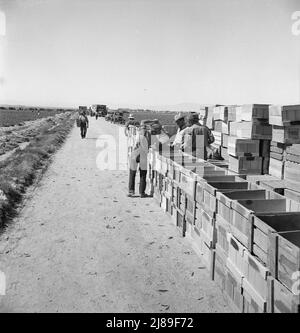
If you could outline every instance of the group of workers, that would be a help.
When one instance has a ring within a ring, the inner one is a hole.
[[[129,159],[129,181],[128,196],[132,198],[135,194],[135,179],[138,168],[140,173],[140,179],[139,192],[141,199],[150,196],[145,193],[146,188],[147,162],[148,151],[150,147],[161,149],[166,145],[169,150],[185,152],[195,157],[201,158],[205,160],[208,158],[208,151],[215,152],[211,145],[214,141],[214,137],[210,129],[206,126],[205,126],[197,113],[191,113],[186,116],[180,113],[175,116],[175,122],[177,126],[177,132],[174,139],[166,134],[158,120],[137,122],[131,113],[125,125],[125,134],[129,136],[129,128],[132,126],[138,129],[134,146]]]
[[[210,129],[203,124],[197,113],[191,113],[186,116],[180,113],[175,116],[175,121],[177,128],[177,132],[174,138],[169,137],[158,120],[142,120],[140,124],[131,113],[125,125],[125,135],[129,136],[129,129],[132,128],[136,131],[134,146],[129,159],[129,175],[128,196],[132,198],[135,194],[135,180],[137,171],[139,168],[140,177],[139,192],[141,199],[150,196],[145,193],[146,189],[146,183],[147,169],[148,165],[147,160],[148,152],[150,147],[160,150],[164,148],[174,151],[184,152],[196,157],[206,160],[208,156],[208,150],[214,151],[211,145],[214,141],[214,137]],[[83,111],[78,114],[77,124],[80,129],[81,139],[85,138],[89,122],[86,111]]]

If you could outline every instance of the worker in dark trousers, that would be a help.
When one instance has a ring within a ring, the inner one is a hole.
[[[80,130],[82,139],[86,137],[87,131],[87,129],[89,125],[89,121],[87,116],[85,112],[84,112],[80,114],[79,117]]]
[[[147,165],[147,158],[151,137],[151,133],[148,132],[146,126],[142,125],[139,129],[138,138],[136,142],[133,150],[130,157],[129,180],[129,189],[128,196],[130,197],[134,196],[135,192],[135,181],[136,173],[139,166],[140,178],[139,192],[141,198],[150,197],[145,193],[146,187]]]

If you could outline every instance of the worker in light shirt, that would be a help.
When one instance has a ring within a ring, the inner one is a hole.
[[[177,131],[175,138],[171,146],[173,147],[181,150],[183,144],[184,136],[185,129],[187,128],[185,117],[182,113],[178,113],[180,114],[175,115],[175,122],[178,128]]]

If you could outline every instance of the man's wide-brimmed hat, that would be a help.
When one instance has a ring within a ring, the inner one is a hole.
[[[181,113],[177,114],[176,114],[174,118],[175,119],[175,123],[176,122],[181,119],[184,119],[186,117]]]
[[[188,117],[188,121],[199,121],[199,115],[196,113],[190,113]]]

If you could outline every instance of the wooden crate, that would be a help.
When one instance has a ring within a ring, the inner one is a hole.
[[[176,209],[175,213],[176,215],[176,225],[178,229],[181,236],[184,237],[185,237],[186,227],[186,223],[185,216],[184,212],[179,209]]]
[[[267,181],[272,180],[278,180],[278,178],[270,175],[247,175],[246,178],[247,181],[258,184],[259,186],[261,182],[267,180]]]
[[[244,253],[246,249],[231,233],[227,233],[228,243],[228,251],[227,266],[230,271],[235,275],[236,279],[242,283],[242,280],[245,269],[244,267],[245,263],[244,257]]]
[[[259,140],[245,139],[241,139],[237,137],[229,136],[228,139],[228,154],[236,157],[251,156],[260,156],[260,144]]]
[[[269,105],[263,104],[250,104],[246,105],[242,105],[240,110],[241,112],[241,120],[246,121],[251,121],[254,119],[268,119],[269,117]]]
[[[287,126],[283,126],[285,127],[277,126],[273,126],[272,136],[272,140],[280,143],[289,144],[299,144],[300,142],[300,125],[291,125]]]
[[[300,192],[297,192],[293,190],[289,189],[284,189],[284,196],[288,199],[290,207],[290,211],[300,211]]]
[[[217,248],[219,252],[222,252],[223,256],[227,259],[228,255],[229,247],[228,233],[230,233],[230,226],[220,215],[216,214],[216,223],[215,221],[216,227],[216,239],[217,237],[216,244],[216,250]]]
[[[163,193],[161,196],[160,206],[164,212],[167,212],[167,198]]]
[[[284,123],[299,122],[300,120],[300,105],[290,105],[286,106],[283,106],[282,111],[283,111],[282,115],[282,119]]]
[[[164,180],[163,189],[166,194],[170,197],[172,197],[173,193],[173,182],[170,178],[166,177]]]
[[[215,252],[207,243],[207,242],[204,235],[204,238],[202,234],[201,235],[200,240],[201,258],[203,262],[207,268],[210,274],[214,273],[213,272],[212,266],[214,265],[215,256]],[[209,276],[211,277],[212,280],[213,278],[213,276]]]
[[[218,175],[220,174],[215,175],[211,174],[211,175],[204,176],[203,178],[197,177],[196,189],[195,200],[200,203],[202,203],[203,199],[203,192],[205,184],[205,183],[210,182],[229,182],[244,181],[244,180],[234,175]]]
[[[228,141],[229,135],[224,133],[222,135],[222,147],[227,148],[228,148]]]
[[[267,140],[271,140],[272,138],[272,126],[266,123],[256,122],[243,121],[241,122],[231,122],[230,125],[230,135],[239,137],[240,138],[250,139]]]
[[[261,174],[262,172],[262,157],[254,156],[256,157],[245,157],[247,156],[237,158],[233,156],[229,155],[229,169],[237,173],[246,174]]]
[[[214,265],[213,267],[214,271],[212,275],[213,279],[222,291],[225,291],[226,281],[226,272],[227,274],[226,267],[226,262],[227,258],[224,256],[223,252],[218,250],[218,248],[216,248],[215,253],[215,258]]]
[[[173,164],[173,180],[178,183],[180,182],[180,172],[182,167],[177,164]]]
[[[273,191],[281,195],[284,195],[284,191],[286,187],[286,184],[284,180],[280,180],[280,179],[278,180],[262,181],[260,184],[261,187],[271,191]]]
[[[232,209],[232,231],[235,237],[245,246],[251,251],[252,249],[252,235],[253,231],[252,220],[252,216],[256,213],[282,212],[286,212],[287,206],[286,199],[274,199],[252,200],[239,200],[233,201],[231,205]]]
[[[268,195],[265,190],[261,189],[257,190],[253,189],[245,190],[239,190],[222,193],[223,192],[217,192],[216,196],[217,198],[217,211],[220,216],[226,221],[230,223],[231,223],[231,208],[232,210],[231,204],[233,200],[242,199],[264,199],[268,198]],[[254,187],[254,185],[251,186]]]
[[[190,196],[186,194],[185,197],[185,214],[187,223],[188,223],[192,225],[196,224],[195,223],[196,211],[196,203],[194,199]]]
[[[270,311],[267,312],[276,313],[300,313],[300,295],[295,295],[282,284],[275,279],[269,279],[269,286],[270,290],[269,292],[271,296],[270,299]]]
[[[270,158],[269,167],[269,173],[270,175],[275,177],[279,179],[283,179],[284,171],[284,161],[280,161],[273,158]]]
[[[282,115],[282,106],[278,105],[270,105],[269,108],[269,122],[271,125],[282,126],[283,126]]]
[[[185,216],[186,220],[186,227],[185,236],[187,239],[188,240],[191,242],[193,242],[192,232],[193,234],[194,225],[193,225],[187,220],[187,216]]]
[[[170,198],[166,198],[166,213],[170,216],[172,216],[172,213],[174,205],[171,200]]]
[[[265,158],[270,156],[270,145],[271,141],[269,140],[259,140],[259,156],[261,156]]]
[[[271,251],[270,260],[270,268],[273,276],[277,279],[283,284],[291,291],[295,282],[295,276],[296,272],[300,271],[300,231],[292,231],[290,232],[273,233],[269,234],[270,244],[270,253]]]
[[[206,236],[204,235],[200,232],[200,234],[194,227],[192,230],[192,245],[193,249],[199,257],[208,270],[210,275],[210,277],[213,281],[214,277],[215,254],[215,250],[210,247],[207,245]]]
[[[180,174],[180,179],[179,186],[186,194],[190,196],[194,199],[195,198],[196,184],[196,175],[193,173],[185,169],[181,169]]]
[[[228,120],[229,122],[233,122],[236,121],[236,106],[228,106]]]
[[[155,187],[154,190],[153,197],[156,202],[156,203],[160,205],[161,199],[161,193],[157,187]]]
[[[269,174],[269,173],[270,157],[263,157],[262,160],[262,174]]]
[[[227,298],[229,305],[233,311],[234,312],[238,313],[242,313],[244,310],[244,299],[242,293],[242,288],[240,283],[228,268],[226,268],[225,281],[225,287],[224,294]]]
[[[279,161],[283,161],[284,160],[284,156],[285,155],[281,154],[274,152],[270,152],[270,157]]]
[[[247,251],[244,251],[243,260],[246,262],[243,266],[244,269],[243,274],[243,286],[247,282],[256,292],[260,297],[260,298],[264,300],[264,303],[267,303],[268,297],[268,276],[270,276],[270,270],[265,266],[256,258]]]
[[[284,165],[284,179],[289,180],[289,181],[299,183],[299,189],[300,187],[300,176],[299,178],[300,172],[300,165],[299,163],[295,163],[290,161],[286,161]]]
[[[174,202],[175,207],[183,211],[184,211],[185,207],[185,194],[183,191],[176,182],[173,182],[172,199],[173,204]]]
[[[221,157],[226,161],[230,160],[229,159],[228,149],[223,147],[221,147]]]
[[[261,297],[259,293],[250,285],[246,279],[243,279],[243,284],[242,284],[244,300],[244,313],[266,313],[267,311],[267,301]]]
[[[219,182],[215,181],[211,182],[207,182],[203,184],[203,195],[201,204],[203,209],[212,217],[214,217],[214,214],[217,213],[217,200],[216,195],[218,191],[221,192],[228,192],[233,190],[234,189],[238,189],[242,188],[247,189],[248,187],[248,183],[242,180],[241,181],[231,182],[227,181]]]
[[[253,253],[263,262],[270,268],[273,276],[276,277],[275,267],[275,263],[276,259],[274,255],[276,254],[275,249],[270,248],[271,244],[269,238],[271,233],[285,232],[289,231],[300,230],[300,213],[287,212],[289,213],[278,213],[258,214],[252,217],[253,219]]]
[[[277,105],[273,105],[269,107],[270,116],[269,119],[269,123],[273,125],[282,126],[286,125],[292,122],[300,121],[300,106],[298,105],[284,106]]]
[[[198,207],[196,211],[195,228],[198,232],[200,235],[200,232],[203,237],[203,239],[210,248],[215,248],[216,238],[215,218],[210,217],[200,206],[201,205],[197,204]]]
[[[300,164],[300,155],[289,154],[287,153],[285,157],[286,161],[294,162],[295,163]]]
[[[228,111],[227,107],[223,106],[215,106],[213,109],[213,117],[214,121],[219,120],[224,120],[228,118]]]

